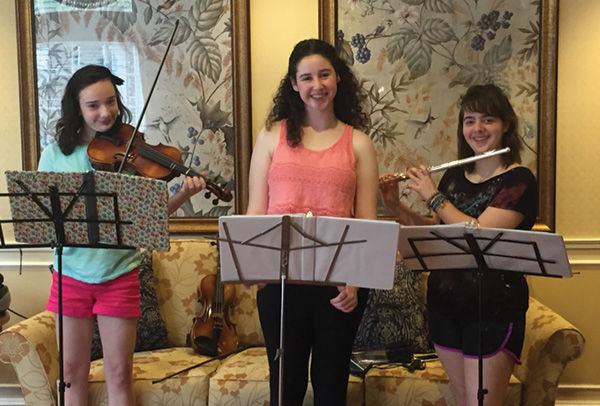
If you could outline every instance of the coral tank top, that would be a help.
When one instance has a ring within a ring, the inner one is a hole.
[[[351,217],[352,209],[354,202],[356,186],[355,156],[352,146],[352,139],[353,127],[346,125],[340,138],[330,147],[320,151],[310,150],[300,145],[292,148],[288,144],[286,138],[286,121],[282,120],[278,146],[276,147],[268,173],[268,182],[269,192],[267,214],[278,214],[305,213],[311,211],[313,215],[341,217]]]

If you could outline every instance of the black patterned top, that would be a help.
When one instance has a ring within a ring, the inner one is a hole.
[[[454,206],[467,215],[477,218],[488,207],[512,210],[522,213],[525,219],[515,228],[529,231],[534,224],[537,214],[537,183],[531,171],[525,167],[517,167],[480,183],[473,183],[466,178],[464,168],[457,167],[447,170],[439,184],[439,191],[445,195]],[[428,280],[428,305],[443,313],[460,316],[460,318],[471,318],[477,316],[477,292],[474,272],[454,271],[432,272]],[[525,311],[528,305],[528,288],[523,274],[516,272],[489,272],[483,276],[483,305],[484,317],[494,319],[512,319],[515,314]]]

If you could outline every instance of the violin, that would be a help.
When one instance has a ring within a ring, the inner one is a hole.
[[[217,273],[213,275],[208,275],[204,277],[197,291],[198,296],[197,313],[193,320],[193,325],[188,337],[192,348],[198,353],[209,356],[215,356],[232,352],[239,346],[235,324],[230,320],[235,297],[235,288],[233,284],[225,284],[221,282],[219,266],[217,264]]]
[[[232,194],[208,178],[181,163],[181,153],[177,148],[161,144],[151,145],[146,143],[141,132],[135,131],[133,126],[121,123],[120,116],[109,131],[96,134],[95,138],[89,144],[87,150],[88,156],[94,168],[107,171],[115,171],[122,165],[137,174],[147,177],[169,181],[175,177],[183,174],[187,176],[196,176],[204,178],[208,192],[205,196],[209,198],[211,193],[218,198],[212,201],[215,206],[220,201],[228,202],[232,200]],[[134,136],[129,152],[125,159],[126,147]]]

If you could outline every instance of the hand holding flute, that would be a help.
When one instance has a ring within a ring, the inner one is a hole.
[[[400,192],[399,187],[399,182],[408,179],[412,180],[406,187],[417,192],[426,203],[438,190],[430,175],[432,172],[436,172],[463,165],[472,162],[509,152],[511,148],[504,148],[499,150],[492,150],[485,153],[427,168],[423,165],[411,168],[405,173],[384,174],[379,179],[379,184],[384,204],[393,212],[397,214],[407,212],[407,208],[400,202],[399,196]],[[404,224],[413,222],[408,219],[404,219]]]

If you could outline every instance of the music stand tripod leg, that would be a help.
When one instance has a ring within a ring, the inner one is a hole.
[[[59,361],[59,384],[58,393],[60,406],[64,405],[64,401],[65,389],[71,385],[64,382],[64,337],[63,333],[62,284],[62,258],[63,248],[65,244],[65,233],[63,215],[57,186],[50,186],[49,188],[52,213],[56,236],[56,248],[58,270],[57,271],[58,309],[57,318]]]
[[[59,364],[59,389],[58,393],[60,406],[64,405],[65,400],[64,399],[65,391],[70,385],[69,383],[65,383],[64,374],[64,341],[63,318],[63,314],[62,278],[62,252],[63,248],[61,244],[56,246],[58,270],[57,268],[58,306],[57,320],[58,338]]]
[[[478,304],[478,392],[477,396],[478,400],[478,405],[483,406],[484,402],[484,397],[489,391],[483,387],[483,340],[482,317],[482,308],[483,286],[482,281],[483,271],[481,268],[476,271],[477,273]]]
[[[477,397],[479,406],[483,406],[484,402],[484,397],[488,391],[483,386],[483,340],[482,317],[483,290],[482,277],[487,267],[480,248],[472,234],[466,232],[465,238],[478,265],[477,271],[475,271],[477,283],[478,307],[478,325],[477,329],[478,333],[478,388]]]
[[[281,294],[280,317],[280,341],[279,348],[277,354],[279,364],[278,377],[278,405],[281,406],[283,397],[283,379],[284,357],[284,310],[285,288],[285,275],[281,275]]]
[[[285,291],[285,284],[289,269],[290,234],[291,219],[290,216],[284,215],[282,219],[281,249],[280,256],[280,271],[281,289],[280,312],[280,342],[277,355],[279,363],[278,380],[278,405],[283,406],[283,381],[284,377],[283,373],[284,363],[284,317],[285,313],[284,309]]]

